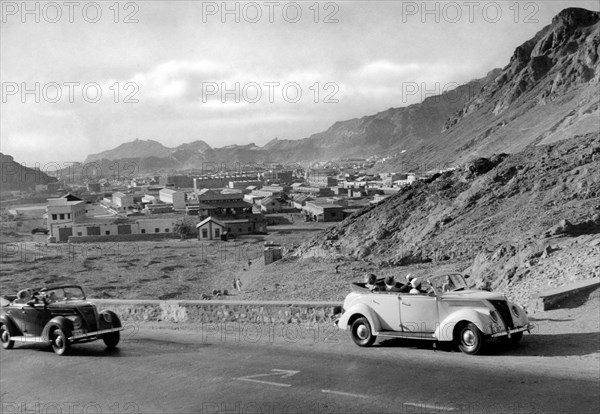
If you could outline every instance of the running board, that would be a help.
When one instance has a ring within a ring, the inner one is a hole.
[[[421,332],[417,333],[407,332],[387,331],[383,331],[375,334],[377,336],[381,336],[398,338],[411,339],[437,340],[433,332]]]
[[[18,342],[35,343],[49,343],[50,341],[42,337],[34,336],[11,336],[9,339],[12,341]]]

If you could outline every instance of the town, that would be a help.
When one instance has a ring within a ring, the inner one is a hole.
[[[297,222],[306,227],[314,223],[333,223],[341,221],[364,207],[379,203],[415,181],[426,179],[436,173],[452,170],[456,167],[423,171],[419,166],[412,166],[413,171],[370,173],[372,167],[380,161],[376,157],[356,158],[314,163],[306,168],[296,164],[237,165],[230,168],[223,164],[215,165],[208,164],[199,170],[158,175],[140,172],[134,176],[122,177],[104,177],[95,170],[94,175],[54,173],[54,182],[35,184],[35,192],[5,191],[2,195],[2,227],[4,232],[47,234],[45,244],[98,242],[145,241],[169,238],[196,238],[200,241],[230,240],[243,235],[268,234],[268,229]],[[277,251],[271,260],[276,260],[282,256]],[[91,170],[80,165],[79,172]]]

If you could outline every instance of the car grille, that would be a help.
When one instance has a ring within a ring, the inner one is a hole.
[[[81,314],[88,331],[94,331],[98,329],[97,327],[96,312],[93,306],[88,305],[78,308]]]
[[[510,310],[505,300],[490,300],[490,301],[502,318],[507,329],[513,329],[514,327],[512,318]]]

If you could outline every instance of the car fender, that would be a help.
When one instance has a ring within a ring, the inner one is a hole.
[[[516,303],[508,301],[507,304],[511,313],[511,316],[513,320],[514,326],[517,327],[527,326],[529,323],[529,319],[524,309]],[[517,308],[518,310],[518,316],[515,316],[513,312],[512,313],[512,308],[513,306]]]
[[[0,322],[1,322],[7,327],[9,335],[12,336],[21,336],[22,334],[21,330],[19,329],[18,325],[13,319],[13,318],[8,315],[4,313],[0,315]]]
[[[442,320],[433,335],[440,341],[452,341],[455,326],[464,321],[474,323],[484,335],[491,334],[492,332],[491,326],[493,322],[489,314],[489,310],[485,308],[462,308],[450,314],[443,321]]]
[[[102,310],[99,314],[99,319],[100,323],[99,330],[113,328],[118,328],[122,327],[122,323],[121,323],[120,319],[116,313],[110,310]],[[111,323],[110,321],[110,323],[105,320],[103,316],[105,314],[111,315],[110,316]]]
[[[49,321],[44,328],[42,334],[42,338],[45,338],[46,341],[50,342],[49,334],[52,329],[57,328],[61,329],[67,338],[71,336],[73,328],[73,322],[69,319],[63,316],[56,316]]]
[[[364,316],[368,320],[371,327],[372,333],[375,334],[380,331],[381,325],[379,319],[376,314],[370,307],[363,303],[358,303],[353,306],[344,312],[338,323],[338,327],[341,329],[347,330],[350,328],[349,323],[356,315],[360,315]]]

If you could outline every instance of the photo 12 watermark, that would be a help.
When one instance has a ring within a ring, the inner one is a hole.
[[[51,104],[62,103],[77,103],[82,102],[92,104],[98,103],[102,101],[116,103],[140,103],[137,95],[139,91],[139,85],[133,82],[114,82],[108,85],[95,82],[91,82],[83,83],[74,81],[48,82],[43,83],[39,82],[22,82],[6,81],[1,84],[1,96],[2,103],[11,103],[15,102],[26,103],[47,103]]]
[[[3,401],[1,404],[1,412],[4,414],[47,414],[51,413],[68,414],[87,414],[91,413],[98,414],[137,414],[142,412],[138,404],[130,401],[124,402],[98,402],[94,401],[86,402],[75,401],[71,402],[66,401],[56,402],[22,401]]]
[[[267,81],[265,82],[202,82],[201,86],[202,90],[202,103],[214,102],[229,103],[244,103],[255,104],[260,102],[277,103],[294,103],[311,101],[315,103],[339,103],[338,95],[340,88],[336,82],[315,82],[309,85],[302,85],[297,82],[287,82]]]
[[[41,23],[51,24],[62,23],[81,23],[96,24],[102,21],[117,23],[134,24],[139,23],[139,3],[131,1],[56,1],[1,1],[0,5],[1,9],[1,20],[3,24],[11,24],[18,23],[22,24]]]
[[[79,182],[105,180],[113,181],[129,180],[135,178],[139,172],[139,166],[137,162],[126,160],[124,161],[119,160],[115,161],[82,163],[80,162],[47,162],[43,163],[37,162],[30,164],[24,162],[20,163],[2,163],[0,182],[4,184],[16,180],[27,182],[43,182],[42,177],[46,175],[54,178],[58,181],[73,182]]]
[[[290,2],[268,1],[257,2],[227,1],[220,2],[208,1],[202,1],[202,23],[216,22],[225,23],[277,23],[281,22],[294,24],[304,21],[315,23],[335,24],[340,22],[339,18],[340,4],[336,2]]]
[[[478,22],[497,23],[504,19],[517,23],[529,23],[534,24],[539,22],[537,18],[540,6],[538,2],[528,1],[415,1],[401,1],[401,23],[415,22],[428,23],[474,23]]]

